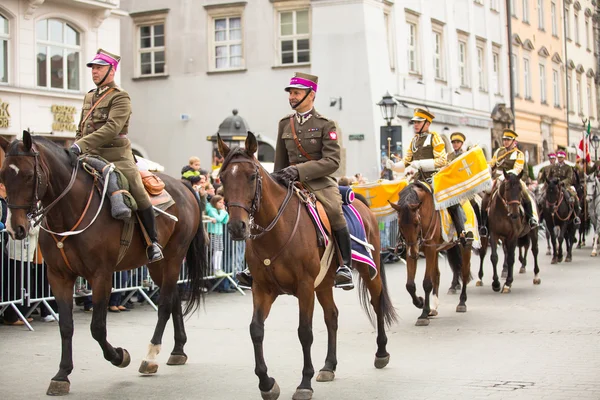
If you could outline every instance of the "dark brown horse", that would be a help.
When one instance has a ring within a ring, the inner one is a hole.
[[[515,254],[517,246],[522,246],[527,249],[530,243],[534,260],[534,284],[540,284],[538,260],[538,228],[531,229],[528,223],[527,218],[520,210],[522,197],[526,195],[521,182],[522,172],[518,175],[504,172],[504,181],[495,183],[499,186],[491,195],[485,195],[481,209],[488,210],[489,241],[491,248],[491,259],[493,267],[493,278],[492,287],[495,292],[500,292],[500,284],[497,270],[498,258],[498,244],[501,239],[505,255],[505,260],[504,264],[507,270],[505,286],[501,289],[503,293],[510,293],[513,280],[513,272],[515,261]],[[480,265],[478,286],[483,285],[483,260],[487,252],[487,246],[482,246],[480,250],[481,263]],[[525,258],[527,250],[525,250]]]
[[[298,334],[302,347],[304,358],[301,382],[292,399],[311,399],[313,391],[311,383],[314,373],[311,354],[313,339],[312,328],[315,292],[324,312],[324,318],[328,333],[328,348],[325,364],[317,376],[317,381],[333,381],[337,363],[337,344],[338,310],[333,299],[333,289],[336,257],[332,262],[322,282],[315,287],[320,270],[320,260],[324,250],[318,247],[315,229],[308,212],[290,185],[287,189],[275,181],[261,166],[254,156],[257,149],[256,137],[249,131],[244,148],[231,149],[218,137],[219,150],[225,159],[220,171],[220,175],[230,215],[228,227],[234,240],[246,240],[246,259],[253,277],[253,313],[250,330],[255,356],[255,372],[259,379],[259,387],[263,399],[272,400],[278,398],[280,390],[274,378],[268,375],[263,353],[264,323],[275,300],[283,293],[297,297],[299,305],[299,321]],[[367,264],[353,262],[361,277],[360,296],[362,306],[373,322],[373,317],[367,304],[370,293],[370,301],[376,314],[377,344],[375,367],[382,368],[388,364],[390,355],[386,350],[387,339],[384,328],[396,320],[396,312],[392,305],[387,291],[384,266],[380,261],[380,241],[377,221],[366,205],[360,202],[353,202],[364,221],[367,239],[374,247],[373,256],[380,273],[371,281]]]
[[[41,231],[39,241],[48,269],[48,278],[58,305],[60,331],[62,342],[62,354],[59,371],[52,379],[47,394],[52,395],[66,395],[70,389],[69,376],[73,368],[72,350],[73,322],[73,291],[76,278],[81,275],[91,283],[93,292],[93,314],[91,324],[92,336],[100,343],[105,359],[122,369],[130,363],[130,356],[125,349],[113,347],[107,340],[106,320],[113,273],[138,267],[147,263],[145,247],[139,228],[136,227],[131,244],[122,261],[117,265],[123,222],[112,218],[108,199],[103,205],[95,222],[89,225],[102,203],[93,178],[81,168],[74,169],[65,150],[45,138],[32,136],[24,131],[22,141],[16,139],[11,143],[0,137],[0,146],[4,149],[6,156],[0,175],[1,181],[5,184],[11,216],[8,225],[9,232],[19,241],[26,237],[30,228],[31,216],[36,214],[44,218],[43,227],[58,232],[71,231],[89,226],[83,233],[67,237],[58,245],[49,233]],[[179,218],[177,223],[163,216],[157,218],[158,235],[164,250],[164,260],[148,265],[152,278],[161,289],[158,310],[158,320],[147,356],[140,366],[140,372],[146,374],[155,373],[158,367],[155,358],[160,350],[164,329],[172,314],[175,344],[167,365],[181,365],[187,361],[183,348],[187,340],[184,327],[183,314],[177,286],[177,281],[184,256],[187,261],[191,294],[185,313],[193,310],[200,300],[202,279],[206,264],[204,237],[198,202],[192,192],[176,179],[160,174],[176,203],[166,211]],[[65,251],[66,261],[61,254],[61,249]],[[71,177],[75,182],[70,188]]]
[[[399,231],[406,247],[407,280],[406,287],[416,307],[423,310],[416,323],[417,327],[429,325],[429,317],[438,315],[437,308],[439,295],[440,273],[438,262],[438,252],[446,248],[449,263],[455,276],[450,291],[456,290],[458,283],[457,275],[460,275],[463,283],[459,302],[456,309],[457,312],[467,312],[466,302],[467,298],[466,288],[471,276],[470,271],[471,245],[444,243],[443,239],[440,213],[435,210],[433,195],[427,187],[420,182],[412,182],[399,193],[399,200],[397,204],[390,203],[398,213]],[[423,283],[425,294],[425,299],[416,295],[415,277],[420,250],[424,252],[426,260],[426,268]]]
[[[542,204],[542,213],[548,232],[552,246],[552,257],[551,264],[556,264],[563,261],[563,241],[565,242],[566,252],[565,262],[572,262],[572,250],[576,234],[576,230],[573,221],[576,216],[573,205],[569,203],[566,191],[567,190],[561,182],[551,174],[548,180],[544,198]]]

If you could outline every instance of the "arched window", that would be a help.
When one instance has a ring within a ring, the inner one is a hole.
[[[80,90],[80,34],[77,30],[67,23],[56,19],[45,19],[37,22],[36,26],[37,64],[37,86],[47,88],[73,90]]]
[[[10,34],[9,27],[9,19],[0,13],[0,83],[8,83],[8,67],[9,45]]]

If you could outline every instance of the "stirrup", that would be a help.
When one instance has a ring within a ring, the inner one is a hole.
[[[482,226],[480,227],[479,228],[479,233],[480,237],[488,237],[489,232],[486,226]]]
[[[152,245],[148,246],[146,250],[148,259],[150,264],[151,263],[156,262],[162,260],[164,257],[161,245],[157,242],[152,242]]]
[[[237,272],[235,276],[238,281],[241,284],[238,286],[245,288],[251,289],[253,281],[253,279],[248,268],[247,268],[242,271]]]
[[[576,215],[573,221],[574,225],[580,225],[581,223],[581,219],[577,216]]]
[[[344,265],[337,268],[335,276],[335,280],[334,280],[336,288],[341,288],[345,290],[350,290],[354,288],[353,277],[351,269]]]

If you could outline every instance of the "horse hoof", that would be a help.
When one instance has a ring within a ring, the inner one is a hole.
[[[311,389],[297,389],[293,396],[292,397],[293,400],[308,400],[312,399],[313,394],[313,390]]]
[[[317,383],[318,382],[330,382],[334,380],[335,376],[335,372],[331,371],[324,370],[320,370],[316,378]]]
[[[450,288],[447,293],[449,295],[453,295],[457,294],[457,293],[456,289],[452,288]]]
[[[596,252],[592,252],[590,255],[590,257],[596,257],[597,255],[597,253]]]
[[[568,256],[567,256],[564,261],[567,262],[571,262],[572,260],[572,258]]]
[[[503,295],[504,294],[507,294],[511,292],[511,290],[510,286],[507,286],[505,285],[502,290]]]
[[[427,315],[430,317],[436,316],[438,315],[438,311],[436,310],[430,310],[429,314]]]
[[[519,271],[520,274],[522,274],[526,273],[526,269],[525,267],[521,267]]]
[[[122,349],[122,362],[116,367],[121,368],[125,368],[130,364],[131,360],[130,355],[126,349]]]
[[[552,254],[551,251],[548,250],[546,253],[547,256],[548,254],[548,256]]]
[[[557,258],[553,257],[551,261],[551,264],[556,264],[558,263]]]
[[[138,371],[142,374],[147,375],[156,373],[158,369],[158,364],[153,361],[151,361],[143,360]]]
[[[417,319],[415,326],[428,326],[430,322],[428,318],[421,318]]]
[[[561,263],[563,261],[563,257],[559,257],[558,259],[558,263]]]
[[[480,280],[479,279],[476,283],[477,288],[478,287],[482,287],[483,286],[483,282]]]
[[[263,400],[277,400],[280,394],[280,390],[279,386],[275,380],[273,385],[272,389],[267,392],[265,392],[261,391],[261,396]]]
[[[466,312],[467,310],[467,306],[465,305],[457,305],[456,310],[456,312]]]
[[[171,354],[167,362],[167,365],[184,365],[186,362],[188,358],[185,354],[181,355],[177,354]]]
[[[374,366],[378,369],[382,369],[388,365],[390,359],[390,355],[388,355],[384,357],[376,357],[375,359]]]
[[[541,279],[539,278],[534,278],[533,280],[533,284],[536,285],[540,285],[541,283]]]
[[[52,396],[61,396],[66,395],[69,393],[70,389],[70,382],[68,381],[61,381],[51,380],[51,382],[47,390],[47,395]]]
[[[500,291],[500,285],[499,283],[495,284],[497,283],[492,283],[492,287],[493,291],[498,292]]]

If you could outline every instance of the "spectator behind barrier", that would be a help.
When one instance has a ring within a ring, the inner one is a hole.
[[[198,176],[202,173],[200,173],[200,169],[201,163],[199,158],[194,156],[189,158],[189,160],[188,165],[184,166],[181,171],[182,177],[187,179],[192,176]]]

